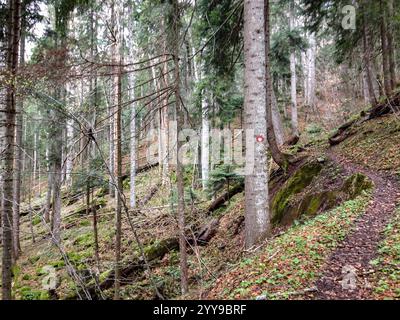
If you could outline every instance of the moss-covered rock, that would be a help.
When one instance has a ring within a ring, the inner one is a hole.
[[[373,184],[369,178],[364,175],[360,173],[357,173],[348,178],[344,183],[343,188],[342,186],[342,191],[349,195],[350,199],[353,199],[360,195],[364,191],[372,188]]]
[[[306,164],[296,171],[296,172],[282,187],[277,193],[273,199],[271,205],[273,215],[272,222],[276,224],[280,222],[287,212],[290,207],[290,201],[293,196],[303,191],[322,170],[322,165],[317,162],[311,162]]]
[[[279,211],[274,211],[274,223],[278,223],[284,225],[290,225],[294,220],[299,219],[304,216],[305,217],[315,216],[319,213],[332,209],[336,207],[345,201],[352,200],[362,194],[363,192],[372,188],[373,184],[370,179],[361,173],[357,173],[347,178],[340,187],[332,190],[327,190],[319,192],[311,192],[298,196],[295,200],[292,196],[296,194],[296,192],[288,193],[289,190],[301,190],[297,192],[299,194],[302,190],[293,186],[296,181],[288,181],[288,184],[280,191],[287,196],[284,198],[275,198],[274,201],[282,201],[278,203],[274,202],[272,208],[276,210],[277,207]],[[297,178],[301,176],[303,175],[298,175]]]

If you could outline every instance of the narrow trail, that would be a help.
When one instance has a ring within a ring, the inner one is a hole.
[[[317,292],[310,298],[320,300],[350,300],[369,299],[371,296],[372,289],[367,280],[367,275],[373,272],[373,267],[368,263],[377,256],[377,251],[379,243],[383,236],[382,233],[385,227],[389,222],[391,217],[394,213],[400,196],[399,182],[393,176],[389,176],[363,167],[350,162],[343,157],[332,151],[328,154],[330,159],[342,167],[347,174],[361,173],[367,176],[374,182],[375,186],[372,200],[365,213],[355,221],[352,231],[330,256],[324,267],[321,278],[316,282]]]

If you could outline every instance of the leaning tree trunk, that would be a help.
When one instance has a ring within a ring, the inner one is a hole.
[[[269,55],[270,43],[269,8],[269,0],[265,0],[264,11],[264,21],[265,43],[265,68],[266,90],[266,104],[267,126],[267,136],[269,148],[270,148],[272,157],[276,163],[285,171],[289,165],[289,161],[287,156],[280,151],[274,129],[273,114],[272,105],[273,107],[272,98],[272,81],[270,73],[270,59]]]
[[[269,233],[270,225],[268,198],[268,189],[267,185],[268,177],[267,158],[266,151],[267,143],[265,138],[267,133],[266,112],[265,50],[264,17],[264,0],[246,0],[244,4],[244,39],[245,73],[244,78],[245,82],[244,93],[245,98],[244,103],[246,138],[246,166],[245,189],[245,237],[246,247],[250,248]]]
[[[9,79],[9,84],[6,89],[6,94],[5,107],[4,111],[6,114],[5,138],[5,148],[2,152],[3,159],[3,194],[2,227],[3,231],[2,244],[2,300],[12,300],[12,255],[13,247],[12,230],[13,208],[13,184],[14,175],[13,171],[14,159],[14,150],[16,107],[16,88],[14,80],[17,72],[18,62],[18,49],[20,37],[20,18],[21,4],[20,0],[10,0],[8,10],[9,14],[7,26],[8,32],[7,60],[6,62],[8,74],[11,79]]]

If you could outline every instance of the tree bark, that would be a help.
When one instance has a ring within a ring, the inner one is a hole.
[[[391,84],[391,88],[393,91],[396,87],[397,83],[396,75],[396,71],[395,52],[393,35],[395,31],[393,26],[395,17],[394,16],[394,5],[393,0],[388,0],[388,17],[389,17],[388,21],[387,38],[389,57],[390,80]]]
[[[209,110],[209,106],[207,94],[207,90],[205,88],[202,90],[201,105],[202,118],[201,141],[201,170],[202,184],[203,190],[206,190],[209,177],[210,150],[210,133]],[[205,66],[203,65],[202,75],[201,77],[204,81],[205,73],[205,69],[204,71]]]
[[[17,98],[17,105],[16,103],[17,111],[16,120],[15,143],[15,165],[14,190],[13,213],[13,241],[14,259],[17,260],[19,256],[21,251],[20,236],[20,204],[21,200],[22,160],[22,138],[23,118],[22,114],[23,110],[23,98]],[[20,61],[19,59],[20,66],[23,66],[25,62],[25,30],[22,30],[22,24],[21,26],[20,49]]]
[[[294,47],[290,55],[290,62],[291,84],[291,118],[292,132],[294,136],[299,136],[298,121],[297,98],[297,86],[296,63],[296,53]],[[289,23],[290,31],[294,29],[294,0],[290,1],[289,19]]]
[[[385,6],[383,2],[383,0],[380,0],[381,19],[380,20],[380,30],[382,53],[382,57],[383,77],[384,83],[385,93],[388,97],[390,95],[392,90],[390,89],[392,88],[390,78],[389,54],[388,42],[387,37],[387,22]]]
[[[363,35],[362,33],[363,39],[363,56],[365,72],[367,88],[368,90],[370,102],[371,106],[375,106],[377,104],[377,100],[376,98],[372,80],[371,69],[371,52],[369,34],[366,24],[366,16],[365,11],[363,17],[362,21]]]
[[[173,12],[172,11],[173,18],[173,53],[175,81],[174,96],[175,94],[175,103],[177,123],[176,142],[177,149],[176,160],[177,193],[178,197],[177,215],[178,219],[179,237],[180,266],[181,276],[181,290],[182,294],[186,294],[188,291],[188,276],[187,253],[187,246],[185,234],[186,223],[185,218],[184,187],[183,172],[183,168],[179,154],[182,144],[179,135],[183,125],[183,107],[180,100],[180,78],[179,59],[180,27],[180,10],[178,0],[172,0]]]
[[[10,0],[8,3],[8,13],[9,13],[7,26],[8,36],[8,49],[6,62],[7,72],[11,79],[9,86],[7,86],[6,90],[5,111],[6,115],[5,138],[5,148],[3,152],[3,195],[2,226],[3,230],[2,243],[3,247],[2,254],[2,300],[12,300],[12,293],[11,289],[12,285],[12,265],[13,239],[12,230],[13,208],[13,200],[14,174],[13,170],[14,160],[15,123],[16,113],[16,94],[17,89],[14,82],[18,66],[18,51],[20,36],[20,26],[21,4],[20,0]]]
[[[250,248],[260,240],[269,234],[270,229],[270,225],[267,183],[268,179],[267,156],[266,152],[267,142],[265,138],[267,133],[266,112],[266,88],[265,65],[265,44],[264,21],[264,0],[244,1],[244,41],[245,73],[244,100],[246,139],[246,166],[245,189],[245,239],[246,247]]]
[[[136,205],[136,191],[135,187],[136,173],[136,156],[137,152],[136,133],[136,106],[135,102],[131,102],[130,129],[130,207],[135,209]],[[135,42],[133,38],[134,31],[134,27],[132,17],[129,21],[129,35],[128,39],[129,53],[130,51],[129,58],[133,61],[135,57]],[[131,101],[133,101],[135,97],[135,78],[134,74],[130,73],[128,75],[129,99]],[[133,7],[129,6],[128,13],[129,16],[132,16],[132,8]],[[154,69],[152,67],[152,72]],[[153,75],[154,78],[154,72]]]
[[[115,61],[118,63],[117,72],[114,81],[115,90],[114,117],[114,130],[115,156],[114,160],[115,166],[114,176],[116,181],[116,201],[117,199],[115,222],[116,229],[115,260],[115,277],[114,300],[119,300],[120,296],[121,272],[120,274],[122,228],[122,202],[121,195],[123,191],[122,186],[122,148],[121,144],[122,134],[122,117],[122,83],[123,45],[122,9],[121,7],[121,3],[113,3],[112,11],[117,10],[114,14],[116,25],[114,35],[116,36],[115,49],[116,57]]]
[[[272,113],[272,118],[273,126],[278,146],[282,146],[284,144],[285,138],[284,125],[283,127],[282,119],[278,106],[277,98],[276,97],[274,88],[272,86],[271,93]]]
[[[271,152],[272,158],[285,172],[289,164],[288,156],[282,153],[279,148],[274,128],[273,113],[272,91],[273,91],[271,75],[270,74],[270,59],[269,54],[270,46],[270,42],[269,7],[269,0],[264,0],[264,23],[265,45],[265,67],[266,89],[266,96],[267,134],[268,144]]]
[[[315,96],[316,74],[316,43],[315,34],[311,33],[309,37],[309,41],[310,45],[309,49],[307,51],[307,63],[308,67],[307,78],[307,94],[306,105],[312,108],[312,110],[315,106],[315,102],[316,96]]]

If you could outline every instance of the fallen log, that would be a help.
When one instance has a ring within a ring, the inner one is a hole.
[[[154,265],[158,262],[163,259],[165,255],[172,251],[179,249],[179,236],[176,237],[168,238],[154,243],[145,247],[144,252],[147,261],[149,265]],[[206,245],[214,236],[218,228],[220,219],[218,218],[212,220],[204,226],[201,226],[198,231],[194,232],[194,236],[187,236],[187,241],[193,245]],[[129,284],[140,274],[146,270],[146,265],[144,260],[141,256],[137,256],[125,266],[121,268],[120,272],[121,274],[121,279],[125,279],[123,284]],[[102,291],[112,288],[114,284],[115,274],[115,270],[111,270],[107,277],[107,278],[98,284],[90,283],[85,289],[93,299],[99,299],[101,291]],[[69,300],[73,300],[77,299],[78,293],[74,293],[65,299]],[[81,297],[84,296],[82,291]]]
[[[244,183],[242,183],[237,185],[228,191],[227,191],[211,203],[207,210],[208,213],[211,213],[215,211],[224,205],[226,201],[227,201],[233,197],[237,194],[243,192],[244,190]]]
[[[146,205],[154,196],[158,191],[161,185],[161,183],[159,182],[152,187],[151,188],[148,193],[143,199],[139,201],[139,205],[142,207]]]
[[[338,145],[339,144],[348,138],[354,133],[348,130],[357,123],[357,120],[353,120],[344,124],[340,127],[338,128],[337,132],[330,137],[329,138],[329,144],[332,146]]]
[[[382,103],[372,108],[369,112],[369,120],[394,112],[399,112],[400,110],[400,93],[398,93],[393,96],[389,98]]]

